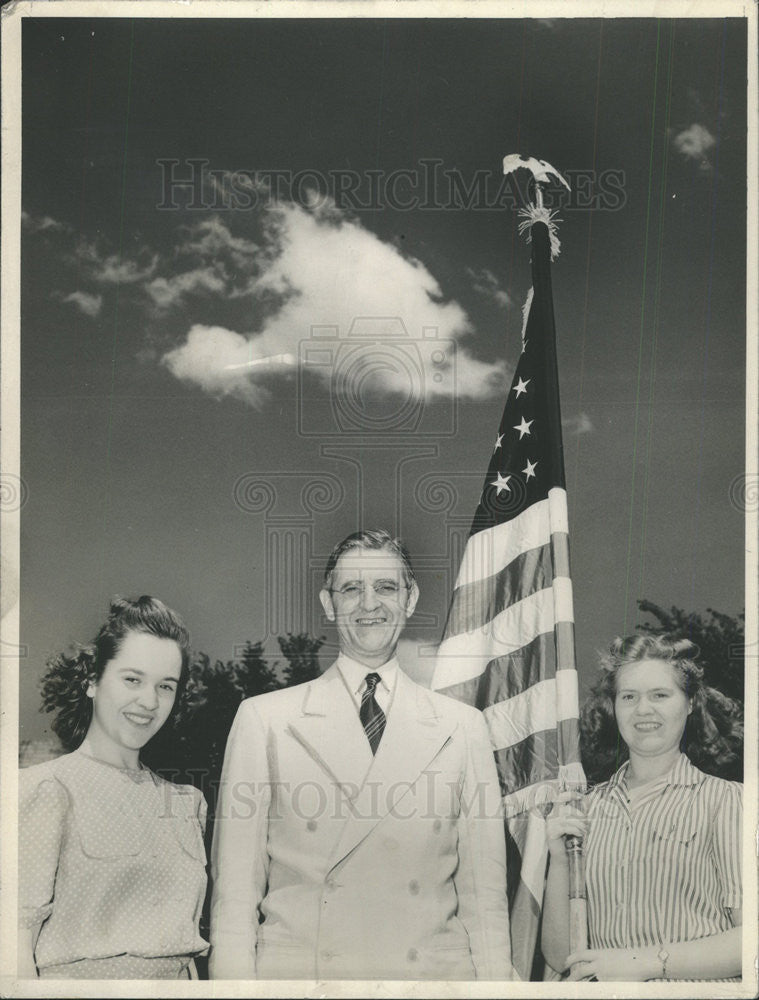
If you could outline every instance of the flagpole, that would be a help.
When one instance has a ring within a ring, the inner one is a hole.
[[[569,865],[569,933],[570,953],[586,949],[588,944],[587,925],[587,897],[585,881],[585,866],[583,838],[576,836],[566,836],[565,843]],[[517,165],[526,166],[532,171],[535,191],[535,206],[529,206],[542,215],[545,213],[543,194],[543,184],[548,182],[551,176],[558,178],[565,186],[570,187],[557,171],[544,161],[530,159]],[[508,165],[513,170],[513,162]],[[584,792],[584,786],[580,792]]]
[[[568,856],[569,868],[569,933],[570,953],[587,949],[587,898],[585,882],[585,867],[583,838],[576,836],[566,836],[565,847]],[[538,211],[544,212],[543,183],[535,176],[535,206]]]
[[[584,850],[582,838],[575,836],[569,836],[564,839],[569,862],[569,932],[570,952],[576,952],[587,948],[587,899],[585,881],[585,873]]]
[[[579,717],[568,521],[550,262],[560,253],[556,214],[545,203],[539,184],[519,212],[519,231],[532,245],[532,284],[524,305],[521,348],[451,598],[443,636],[437,654],[432,687],[483,711],[488,726],[503,796],[508,857],[511,960],[520,980],[532,978],[545,890],[547,851],[545,816],[540,804],[556,799],[557,791],[585,786],[579,751]],[[503,159],[503,174],[527,168],[536,182],[570,185],[547,161],[511,153]],[[584,915],[573,902],[575,925],[583,931]],[[582,886],[583,876],[573,861],[574,883]],[[534,553],[539,553],[540,574],[533,572]],[[583,939],[573,933],[573,947],[582,947]],[[575,897],[584,905],[582,889]],[[523,734],[515,745],[514,732]]]

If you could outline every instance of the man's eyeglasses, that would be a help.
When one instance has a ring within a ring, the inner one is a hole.
[[[380,581],[375,584],[351,583],[346,584],[339,588],[331,588],[331,594],[337,594],[347,600],[356,600],[363,598],[367,589],[371,589],[378,598],[396,598],[402,590],[407,590],[409,586],[390,580],[386,581]]]

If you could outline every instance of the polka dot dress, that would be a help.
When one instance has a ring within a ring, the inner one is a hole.
[[[20,919],[26,928],[42,925],[34,955],[40,976],[63,978],[185,978],[191,957],[208,949],[197,931],[206,885],[204,844],[205,802],[200,792],[190,786],[177,786],[158,778],[149,769],[135,770],[117,768],[78,752],[23,770],[20,775],[19,842]]]

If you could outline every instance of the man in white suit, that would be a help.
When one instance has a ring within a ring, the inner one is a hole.
[[[499,786],[486,726],[479,711],[413,683],[399,668],[395,653],[399,637],[418,600],[418,587],[405,548],[385,531],[365,531],[349,536],[331,553],[320,597],[328,618],[336,624],[341,651],[336,662],[318,679],[242,702],[227,743],[212,850],[213,888],[210,974],[213,979],[512,979],[506,889],[506,858]]]

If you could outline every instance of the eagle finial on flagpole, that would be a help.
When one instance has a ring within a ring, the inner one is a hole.
[[[549,232],[552,261],[560,254],[560,244],[556,222],[563,221],[557,217],[557,212],[549,210],[544,206],[542,185],[549,184],[554,177],[568,190],[572,190],[566,179],[548,162],[534,157],[526,157],[516,153],[506,155],[503,160],[503,175],[513,173],[519,169],[527,169],[532,173],[535,185],[535,204],[531,203],[517,212],[522,221],[519,226],[520,235],[526,234],[528,244],[531,240],[530,231],[534,223],[540,221],[545,223]]]

